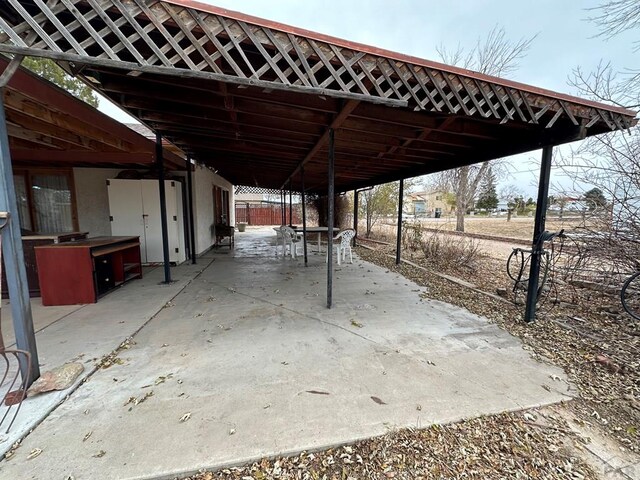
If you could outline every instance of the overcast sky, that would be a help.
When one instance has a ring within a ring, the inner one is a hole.
[[[601,61],[610,62],[619,70],[636,67],[640,64],[637,53],[632,51],[633,32],[628,32],[609,40],[597,37],[598,29],[586,19],[593,14],[587,8],[596,6],[605,0],[340,0],[305,1],[297,0],[205,0],[203,2],[311,30],[432,60],[439,60],[436,48],[439,44],[454,50],[458,45],[470,49],[496,25],[504,27],[508,38],[517,40],[537,35],[527,55],[520,63],[520,69],[509,75],[510,79],[566,93],[575,93],[566,81],[569,75],[577,65],[590,72]],[[514,175],[501,183],[517,183],[531,195],[535,194],[534,180],[537,176],[537,166],[530,159],[539,162],[539,151],[515,159],[516,166]],[[100,109],[113,116],[122,119],[107,102],[103,101]]]

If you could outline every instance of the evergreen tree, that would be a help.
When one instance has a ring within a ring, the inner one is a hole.
[[[27,57],[23,60],[22,65],[33,72],[69,92],[74,96],[95,107],[98,107],[98,98],[91,88],[79,80],[69,75],[53,61],[49,59],[31,57]]]
[[[588,204],[589,210],[594,210],[597,208],[601,208],[607,206],[607,201],[601,189],[597,188],[593,188],[584,194],[584,199]]]
[[[490,166],[482,182],[478,199],[475,206],[479,209],[492,210],[496,209],[499,201],[496,189],[496,177]]]

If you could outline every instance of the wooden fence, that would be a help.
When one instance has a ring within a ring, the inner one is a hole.
[[[236,224],[241,223],[246,223],[253,226],[268,225],[282,225],[282,211],[280,205],[260,204],[255,204],[237,203],[235,206],[235,220]],[[289,206],[285,207],[286,220],[286,224],[300,225],[302,222],[300,209],[300,205],[293,205],[292,218],[289,217]]]

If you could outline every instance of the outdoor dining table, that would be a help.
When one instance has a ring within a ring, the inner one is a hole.
[[[322,233],[328,233],[329,228],[325,226],[324,227],[320,226],[321,227],[307,227],[306,230],[307,233],[317,233],[318,237],[317,238],[318,252],[321,252],[321,237]],[[303,233],[304,229],[301,227],[297,227],[293,229],[297,233]],[[333,234],[337,233],[341,230],[336,227],[333,228]],[[304,240],[306,243],[306,238]]]

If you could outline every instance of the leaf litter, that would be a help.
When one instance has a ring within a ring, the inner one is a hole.
[[[576,440],[561,419],[545,419],[546,423],[531,426],[520,413],[505,413],[442,426],[432,426],[426,429],[403,429],[345,446],[317,452],[304,452],[295,456],[263,459],[249,465],[212,471],[202,471],[181,480],[239,480],[294,479],[298,480],[415,479],[472,479],[485,480],[538,478],[548,480],[564,480],[573,479],[594,480],[598,478],[580,459],[570,453],[568,445]]]

